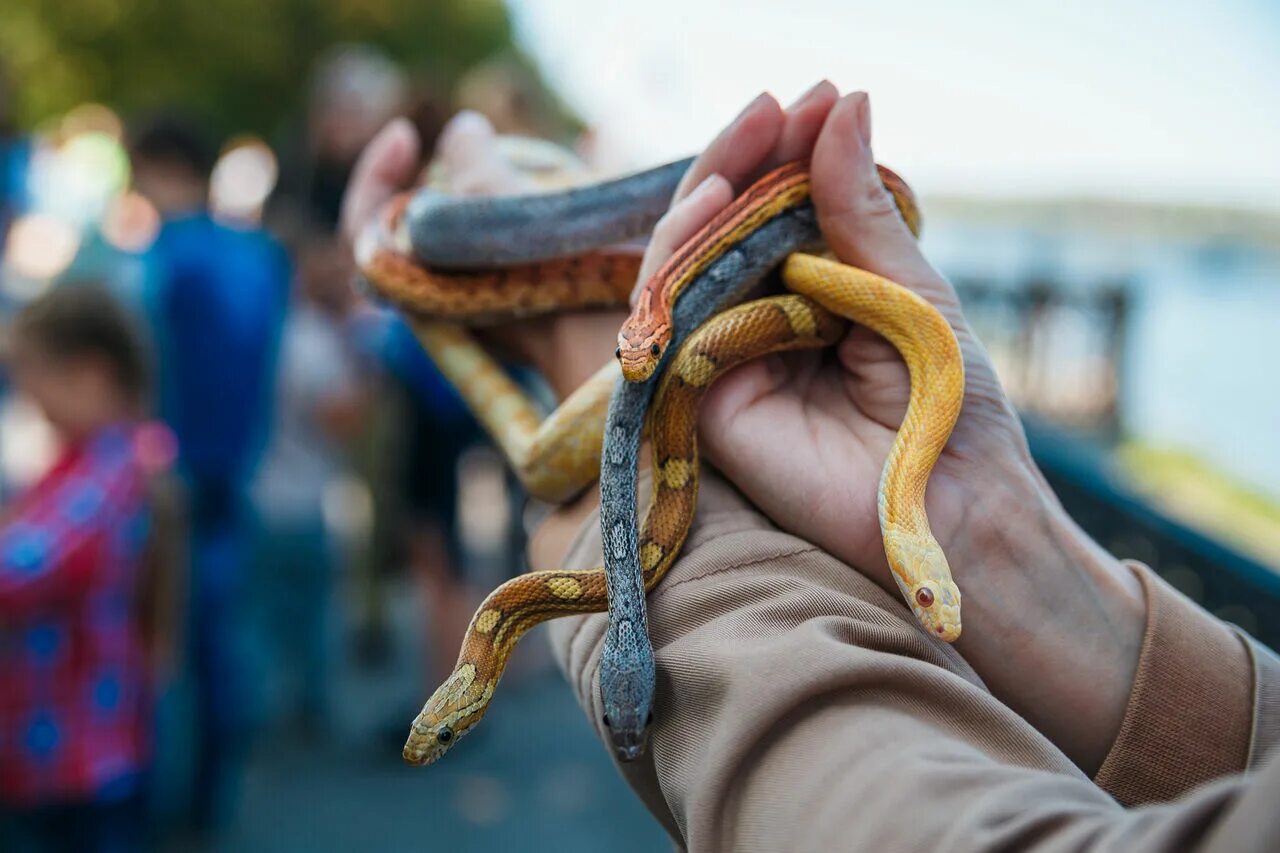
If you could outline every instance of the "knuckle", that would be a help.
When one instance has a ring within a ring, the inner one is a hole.
[[[859,214],[878,217],[898,215],[897,207],[891,195],[879,182],[865,184],[854,195],[853,201],[856,210]]]

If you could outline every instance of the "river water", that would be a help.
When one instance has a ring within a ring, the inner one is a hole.
[[[949,275],[1013,287],[1032,277],[1050,278],[1066,288],[1089,288],[1124,280],[1129,282],[1132,299],[1121,381],[1120,412],[1124,433],[1141,440],[1188,450],[1221,470],[1267,494],[1280,499],[1280,250],[1238,241],[1201,241],[966,224],[944,221],[932,222],[924,234],[926,254]]]

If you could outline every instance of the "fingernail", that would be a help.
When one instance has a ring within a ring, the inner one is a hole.
[[[484,115],[472,110],[463,110],[456,114],[448,123],[452,131],[463,136],[474,136],[488,135],[492,129],[490,122]]]
[[[808,89],[803,93],[788,107],[788,111],[794,111],[808,102],[828,81],[824,78]]]
[[[687,196],[687,200],[691,200],[700,198],[710,192],[719,182],[724,180],[722,176],[717,173],[712,173],[702,180],[692,192]]]
[[[750,113],[763,101],[771,96],[766,92],[761,92],[750,102],[739,113],[731,124],[731,127],[736,125],[740,122]]]

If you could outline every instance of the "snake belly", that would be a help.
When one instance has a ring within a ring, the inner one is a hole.
[[[717,378],[747,360],[773,352],[829,346],[843,334],[847,323],[803,296],[788,294],[740,305],[716,316],[691,335],[660,382],[653,408],[652,462],[653,487],[639,543],[644,562],[642,585],[647,592],[659,583],[682,548],[694,516],[698,487],[697,411],[707,389]],[[479,722],[489,707],[512,650],[526,631],[543,621],[577,613],[605,611],[609,605],[605,569],[546,571],[525,574],[507,581],[488,595],[471,620],[453,673],[429,698],[413,723],[403,752],[406,762],[422,766],[436,761]]]

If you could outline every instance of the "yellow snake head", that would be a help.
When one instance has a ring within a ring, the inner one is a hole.
[[[479,685],[475,682],[476,667],[470,663],[461,666],[432,694],[411,726],[411,731],[403,749],[403,758],[408,763],[419,766],[429,765],[441,757],[480,720],[493,693],[493,684]]]
[[[940,546],[931,536],[921,536],[899,533],[890,533],[885,536],[886,553],[896,582],[916,618],[929,633],[949,643],[958,639],[961,633],[961,593],[951,577],[947,560]]]
[[[646,381],[655,373],[673,333],[670,323],[662,320],[650,310],[651,295],[647,289],[641,293],[636,307],[620,329],[617,340],[618,347],[614,354],[620,361],[624,378],[633,383]]]
[[[912,611],[920,623],[932,634],[949,643],[958,639],[961,633],[960,610],[960,593],[958,587],[952,581],[944,579],[933,579],[919,582],[910,589],[909,596]]]

